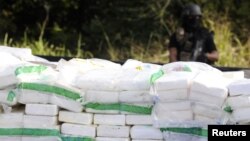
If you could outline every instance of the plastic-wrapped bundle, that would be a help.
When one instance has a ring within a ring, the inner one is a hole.
[[[238,80],[233,82],[228,85],[229,94],[230,96],[245,95],[250,95],[250,86],[249,88],[250,83],[250,79],[241,79],[243,80]]]
[[[119,101],[121,104],[121,109],[120,109],[122,114],[139,114],[150,115],[152,110],[153,104],[153,100],[149,93],[149,89],[148,91],[143,90],[139,91],[139,90],[137,91],[124,91],[120,92],[119,97]]]
[[[92,90],[88,90],[90,91],[86,91],[85,100],[85,104],[86,110],[87,112],[96,113],[119,113],[120,105],[118,101],[119,92],[117,91],[110,91]]]
[[[160,127],[177,127],[188,126],[193,120],[193,115],[191,107],[191,102],[187,101],[178,101],[176,102],[170,102],[164,103],[160,102],[155,105],[153,111],[154,122],[154,126],[159,128]]]
[[[148,140],[150,139],[159,140],[163,139],[163,135],[161,131],[160,130],[160,129],[155,128],[151,126],[134,126],[131,128],[130,135],[131,133],[131,138],[134,139],[141,139]]]
[[[144,103],[153,103],[153,100],[150,94],[149,90],[140,90],[136,91],[121,91],[119,94],[119,102],[124,103],[141,103],[139,102]]]
[[[30,126],[10,125],[1,125],[0,128],[0,139],[3,140],[16,140],[32,140],[36,139],[44,141],[60,141],[60,135],[59,128],[58,126],[44,127],[29,125]]]
[[[209,72],[200,72],[192,81],[192,83],[190,91],[190,100],[209,104],[213,103],[211,104],[215,105],[219,107],[222,107],[228,95],[227,85],[230,83],[230,80],[222,76],[222,75]]]
[[[250,96],[244,95],[240,95],[242,96],[233,96],[228,98],[227,101],[225,109],[229,110],[230,113],[231,111],[231,123],[236,124],[248,124],[250,121],[250,115],[248,114],[250,110],[250,99],[249,101]]]
[[[92,137],[92,138],[96,136],[96,127],[93,125],[82,125],[67,123],[63,123],[61,126],[61,133],[64,134],[68,135],[81,136]]]
[[[175,62],[163,65],[162,67],[162,71],[163,69],[164,73],[173,72],[177,72],[181,71],[188,72],[192,72],[196,73],[203,72],[207,72],[223,75],[223,73],[219,70],[205,63],[197,62],[186,62],[178,61],[180,62]]]
[[[100,69],[96,69],[98,70],[93,70],[88,72],[85,74],[78,76],[75,81],[74,86],[75,86],[80,89],[85,90],[98,90],[111,91],[115,91],[117,90],[116,83],[116,78],[120,71],[118,68],[118,70]]]
[[[163,133],[164,140],[166,141],[170,140],[168,141],[207,141],[208,139],[208,130],[205,128],[161,128],[161,130]]]
[[[153,109],[152,115],[154,119],[153,123],[155,127],[172,127],[187,126],[192,120],[193,122],[192,104],[189,100],[188,98],[189,94],[188,92],[190,88],[191,81],[197,74],[197,73],[182,71],[177,71],[169,72],[165,74],[162,70],[152,76],[151,79],[152,86],[151,91],[151,93],[155,102]]]
[[[31,66],[23,66],[16,69],[16,75],[19,80],[18,86],[17,86],[20,96],[18,102],[25,104],[32,103],[41,103],[45,104],[48,103],[57,105],[60,107],[73,111],[77,112],[81,112],[83,109],[83,107],[81,103],[83,99],[84,93],[81,91],[73,87],[62,84],[57,83],[57,76],[58,72],[47,66],[41,65],[35,65]]]
[[[59,114],[59,121],[62,122],[71,123],[78,124],[82,124],[89,125],[93,123],[93,114],[89,113],[79,113],[67,111],[60,111]]]
[[[99,125],[97,128],[97,137],[104,137],[119,138],[128,138],[129,136],[130,127],[128,126],[123,126],[107,125]]]
[[[226,110],[229,110],[231,113],[231,121],[229,121],[233,124],[249,124],[250,120],[250,115],[248,114],[250,110],[250,99],[249,101],[250,95],[250,91],[249,87],[250,83],[250,79],[239,79],[233,82],[228,85],[229,95],[226,105]]]
[[[122,91],[132,91],[145,90],[149,90],[150,88],[150,82],[149,84],[150,77],[151,75],[159,70],[161,66],[160,65],[145,63],[135,60],[130,59],[126,61],[122,66],[121,72],[117,79],[117,81],[118,89]]]
[[[143,114],[150,115],[152,111],[153,104],[151,103],[114,103],[110,104],[100,103],[89,103],[85,105],[84,105],[86,109],[86,112],[95,113],[112,114],[116,114],[120,113],[125,114]]]
[[[194,122],[195,120],[198,124],[200,122],[202,124],[227,124],[227,123],[229,119],[229,114],[221,109],[223,108],[221,107],[219,107],[212,104],[209,105],[207,104],[194,102],[192,106],[194,117]]]
[[[4,89],[10,86],[16,85],[17,83],[18,82],[16,77],[15,76],[15,69],[20,66],[26,63],[24,62],[12,55],[8,53],[4,52],[0,52],[0,59],[3,60],[9,60],[7,61],[1,61],[0,66],[1,66],[0,69],[0,89]]]
[[[44,103],[42,104],[50,103],[71,111],[80,112],[84,109],[81,103],[82,102],[84,93],[80,91],[81,92],[75,91],[77,90],[70,88],[65,87],[67,86],[57,85],[51,85],[39,83],[30,83],[22,82],[24,83],[19,83],[18,88],[20,95],[19,102],[22,103],[26,104],[31,103]]]
[[[151,114],[153,103],[153,101],[149,93],[150,87],[150,75],[158,71],[161,66],[156,64],[144,63],[140,61],[129,59],[122,65],[122,69],[120,74],[117,79],[117,86],[120,92],[119,95],[120,110],[122,114],[135,114],[146,115]]]
[[[97,125],[118,125],[125,126],[125,115],[113,114],[95,114],[94,117],[94,124]]]
[[[83,90],[111,90],[111,91],[116,89],[116,85],[115,87],[116,82],[115,77],[119,74],[121,67],[121,65],[110,61],[99,59],[94,58],[92,59],[73,59],[67,62],[63,61],[60,62],[58,66],[60,79],[58,80],[68,83],[73,86]]]
[[[10,140],[14,139],[21,140],[37,140],[46,141],[44,140],[53,141],[60,141],[60,139],[59,126],[55,125],[57,124],[57,117],[47,116],[40,116],[36,115],[36,116],[29,115],[25,115],[24,107],[20,105],[21,106],[13,107],[9,112],[2,114],[0,114],[0,140],[5,140],[3,139]]]
[[[202,63],[188,62],[176,62],[172,64],[172,63],[164,65],[160,71],[151,76],[151,94],[155,102],[152,114],[154,118],[154,126],[159,128],[170,127],[205,127],[209,124],[226,124],[228,119],[228,115],[223,111],[223,105],[226,99],[228,94],[226,85],[231,81],[223,77],[222,72],[212,67]]]

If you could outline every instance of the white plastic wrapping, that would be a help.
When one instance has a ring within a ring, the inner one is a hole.
[[[141,102],[144,103],[144,102],[146,103],[153,102],[153,100],[150,94],[149,90],[142,90],[138,91],[121,91],[119,94],[119,102],[124,103],[137,103]]]
[[[228,87],[229,93],[230,96],[245,95],[250,95],[250,79],[241,79],[243,80],[238,80],[231,83],[230,83]]]
[[[180,62],[175,62],[163,65],[162,68],[162,69],[165,73],[169,72],[178,71],[193,72],[197,73],[202,72],[209,72],[222,75],[224,74],[219,70],[205,63],[197,62],[186,62],[178,61]]]
[[[121,72],[117,79],[118,83],[117,81],[118,89],[121,90],[127,91],[144,90],[149,90],[150,86],[149,80],[151,75],[159,70],[161,66],[160,65],[145,63],[136,60],[130,59],[128,59],[122,66]]]
[[[0,51],[0,59],[3,60],[9,60],[7,61],[1,61],[0,66],[0,89],[4,89],[5,88],[16,84],[17,82],[17,80],[15,76],[15,69],[20,66],[24,64],[25,63],[16,57],[8,53]]]
[[[37,115],[50,116],[54,116],[58,115],[58,111],[59,109],[57,105],[47,104],[26,104],[25,107],[25,113],[29,115]]]
[[[152,139],[159,140],[163,139],[163,136],[161,131],[160,130],[160,129],[155,128],[151,126],[133,126],[130,131],[131,137],[133,139]]]
[[[77,77],[74,83],[74,87],[75,86],[78,88],[85,90],[102,90],[113,91],[117,90],[116,84],[117,80],[117,75],[119,75],[120,70],[118,69],[114,70],[106,69],[95,69],[97,70],[92,70],[82,75]]]
[[[73,135],[80,136],[95,137],[96,135],[96,127],[93,125],[83,125],[73,124],[67,123],[63,123],[61,127],[61,133],[64,134]]]
[[[59,114],[59,121],[62,122],[73,123],[78,124],[82,124],[89,125],[93,123],[93,114],[89,113],[79,113],[67,111],[60,111]]]
[[[209,124],[226,124],[228,119],[228,115],[223,111],[223,106],[226,99],[228,95],[227,85],[232,81],[224,77],[222,72],[206,64],[193,62],[176,62],[164,65],[163,66],[160,71],[156,73],[151,76],[151,89],[150,93],[153,97],[155,104],[153,110],[152,115],[154,119],[153,125],[158,128],[171,127],[205,127]]]
[[[163,133],[164,139],[166,141],[206,141],[209,139],[206,137],[200,136],[187,134],[183,133],[177,133],[169,132],[165,132]]]
[[[97,136],[100,137],[106,137],[121,138],[127,138],[129,137],[130,127],[128,126],[119,126],[103,125],[99,125],[97,128]]]

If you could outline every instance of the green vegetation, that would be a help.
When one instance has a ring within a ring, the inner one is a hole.
[[[220,54],[220,58],[216,65],[218,66],[241,67],[250,67],[250,48],[249,24],[250,20],[248,13],[250,5],[250,1],[220,0],[148,0],[125,1],[109,0],[97,0],[93,1],[77,0],[63,0],[65,1],[49,0],[40,1],[34,0],[27,1],[19,0],[16,1],[3,1],[0,6],[0,44],[15,47],[24,47],[31,48],[35,55],[61,56],[87,58],[92,58],[92,57],[108,59],[114,61],[124,61],[131,58],[146,62],[161,63],[168,63],[168,55],[167,46],[170,35],[180,23],[178,22],[182,7],[186,3],[191,1],[198,3],[203,9],[204,24],[215,32],[215,41]]]

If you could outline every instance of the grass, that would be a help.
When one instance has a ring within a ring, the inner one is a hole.
[[[232,32],[231,23],[226,18],[226,16],[222,17],[218,20],[207,20],[207,26],[215,32],[215,38],[214,36],[215,43],[219,52],[219,59],[216,63],[217,66],[234,67],[250,68],[250,62],[249,58],[250,52],[249,48],[250,46],[250,37],[249,39],[246,43],[242,43],[236,35]]]
[[[65,47],[65,45],[57,46],[51,44],[47,41],[42,38],[40,38],[37,40],[31,40],[30,37],[29,39],[25,33],[22,41],[18,42],[13,42],[13,39],[8,36],[8,34],[5,34],[5,35],[2,45],[15,47],[24,48],[29,48],[31,49],[33,54],[35,55],[52,56],[63,56],[68,57],[87,58],[92,58],[93,56],[93,54],[91,52],[87,51],[85,51],[81,48],[82,44],[82,39],[80,34],[77,42],[76,53],[72,53],[74,52],[70,50]]]

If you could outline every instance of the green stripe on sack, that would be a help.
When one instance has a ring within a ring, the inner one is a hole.
[[[18,88],[21,89],[25,89],[39,91],[43,92],[52,93],[58,95],[63,96],[70,99],[75,100],[77,100],[81,98],[80,94],[76,92],[71,91],[60,87],[44,84],[36,83],[28,83],[24,82],[19,84],[18,83]]]
[[[207,137],[208,135],[208,130],[201,128],[161,128],[159,129],[163,132],[166,131],[178,133],[188,134],[200,136]]]
[[[13,102],[13,101],[16,96],[16,95],[12,90],[10,91],[9,92],[7,97],[7,101],[12,102]]]
[[[95,103],[87,103],[85,106],[84,104],[85,108],[90,108],[96,110],[115,110],[128,112],[132,113],[141,114],[151,114],[152,108],[152,106],[148,107],[142,106],[131,105],[127,104],[115,103],[111,104]]]
[[[142,106],[131,105],[125,104],[121,104],[121,106],[120,110],[123,111],[130,112],[130,113],[145,114],[150,115],[152,111],[153,106],[148,107]]]
[[[93,103],[87,103],[85,106],[84,104],[85,108],[89,108],[97,110],[120,110],[120,104],[119,103],[107,104]]]
[[[0,136],[18,136],[22,135],[29,136],[60,136],[60,134],[59,130],[51,129],[45,129],[29,128],[0,128]]]
[[[151,75],[150,79],[150,83],[152,86],[153,82],[154,84],[156,80],[160,78],[160,77],[164,75],[164,71],[162,70],[159,71]]]
[[[23,129],[21,128],[0,128],[0,136],[11,136],[9,135],[17,136],[22,135],[23,131]]]
[[[40,66],[26,66],[18,67],[15,71],[15,75],[18,76],[19,74],[30,73],[40,73],[45,70],[47,69],[47,67],[42,65],[38,65]]]
[[[62,141],[94,141],[94,139],[87,137],[73,137],[67,136],[63,136],[61,137]]]

